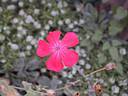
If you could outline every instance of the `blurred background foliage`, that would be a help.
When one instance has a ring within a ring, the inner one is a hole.
[[[32,83],[37,83],[44,86],[45,85],[51,88],[61,86],[68,81],[81,78],[81,74],[86,74],[104,66],[109,62],[113,62],[117,64],[117,70],[111,72],[107,72],[99,73],[94,76],[94,81],[101,80],[100,82],[105,86],[106,82],[110,84],[110,86],[104,91],[112,96],[128,96],[128,95],[119,95],[125,93],[127,89],[123,88],[127,85],[121,86],[121,91],[113,93],[112,90],[117,90],[120,86],[119,82],[124,80],[128,83],[128,38],[128,1],[126,0],[0,0],[0,76],[8,78],[12,84],[18,86],[22,86],[20,81],[24,80],[28,81]],[[79,54],[80,58],[78,64],[71,69],[65,69],[59,73],[55,73],[48,71],[45,67],[45,60],[37,57],[35,51],[36,53],[37,42],[39,38],[44,39],[48,32],[56,29],[60,29],[64,34],[69,31],[77,32],[75,33],[79,35],[80,43],[75,49]],[[76,90],[80,89],[82,94],[86,94],[85,89],[87,89],[87,84],[83,84],[76,88]],[[52,85],[57,80],[61,83]],[[111,79],[116,81],[111,84]],[[115,89],[111,89],[112,85],[113,84]],[[108,94],[103,96],[109,96]],[[110,82],[107,80],[110,79]]]

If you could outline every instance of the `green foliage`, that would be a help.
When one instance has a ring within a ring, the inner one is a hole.
[[[92,41],[96,43],[98,43],[100,40],[101,42],[101,40],[103,36],[102,32],[99,30],[95,31],[95,32],[92,37]]]
[[[112,60],[116,61],[120,61],[119,52],[118,54],[118,49],[116,47],[112,47],[109,49],[109,53],[112,59]]]
[[[120,20],[121,19],[125,18],[128,14],[127,10],[122,7],[118,7],[114,16],[115,18]]]
[[[111,46],[109,42],[104,42],[102,49],[103,50],[108,50]]]

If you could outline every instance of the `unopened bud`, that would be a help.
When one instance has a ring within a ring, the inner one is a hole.
[[[105,67],[106,70],[111,70],[116,68],[116,64],[114,63],[108,63]]]

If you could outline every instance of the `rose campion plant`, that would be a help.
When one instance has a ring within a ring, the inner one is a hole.
[[[73,32],[67,32],[62,40],[60,40],[60,35],[63,34],[59,31],[52,31],[54,32],[49,32],[48,36],[46,38],[47,41],[43,40],[39,40],[38,42],[38,46],[36,52],[37,56],[42,57],[49,56],[49,57],[46,62],[46,66],[48,70],[51,70],[57,72],[61,71],[64,67],[71,67],[77,63],[79,58],[78,53],[71,49],[68,48],[76,46],[79,42],[78,36]]]

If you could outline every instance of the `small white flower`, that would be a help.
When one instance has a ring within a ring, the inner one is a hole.
[[[0,35],[0,41],[4,41],[5,40],[5,36],[1,34]]]
[[[62,74],[63,77],[67,77],[68,76],[67,72],[63,71]]]
[[[34,9],[34,14],[38,15],[40,12],[40,10],[38,9]]]
[[[16,6],[14,5],[8,5],[7,8],[9,10],[15,10],[16,8]]]
[[[24,23],[24,21],[20,21],[19,24],[19,25],[23,25]]]
[[[76,21],[72,22],[76,25],[78,25],[78,22]]]
[[[87,57],[87,54],[85,53],[81,55],[84,57]]]
[[[53,6],[51,5],[53,4],[49,3],[46,5],[51,8]]]
[[[21,39],[23,37],[19,32],[16,36]]]
[[[46,68],[41,68],[41,72],[43,73],[46,72]]]
[[[72,72],[73,75],[75,75],[77,71],[75,67],[73,67]]]
[[[74,26],[73,23],[71,23],[67,26],[71,29],[75,27]]]
[[[36,39],[32,39],[31,44],[33,45],[37,44],[37,40]]]
[[[68,78],[73,78],[73,76],[70,72],[70,74],[68,74]]]
[[[63,14],[67,13],[66,12],[66,11],[62,9],[59,11]]]
[[[74,30],[73,28],[73,32],[79,32],[79,28],[75,28]]]
[[[91,64],[86,64],[85,67],[87,69],[91,69]]]
[[[113,85],[111,89],[112,89],[112,92],[117,94],[118,92],[119,94],[120,89],[117,85]]]
[[[29,50],[33,49],[32,48],[32,46],[31,45],[27,45],[26,49]]]
[[[16,44],[12,44],[10,45],[11,49],[16,50],[20,49],[18,48],[20,47]]]
[[[59,20],[58,23],[58,25],[61,25],[59,26],[63,25],[63,21],[61,20]]]
[[[26,42],[31,42],[33,40],[33,36],[29,35],[28,37],[27,35]]]
[[[21,33],[22,35],[26,35],[27,34],[27,30],[26,29],[22,29]]]
[[[19,7],[23,7],[24,6],[24,2],[21,1],[18,3]]]
[[[47,30],[51,29],[50,28],[50,26],[49,25],[45,25],[44,29]]]
[[[20,10],[19,13],[20,16],[26,16],[26,12],[25,14],[24,10]]]
[[[79,62],[80,65],[84,65],[85,64],[85,60],[84,59],[80,59]]]
[[[61,8],[63,7],[62,2],[60,2],[57,4],[58,8],[62,9]]]
[[[2,59],[1,62],[4,63],[7,61],[4,59]]]
[[[12,23],[16,24],[17,23],[20,21],[16,18],[15,17],[12,21]]]
[[[25,57],[25,53],[24,52],[20,52],[19,55],[19,57]]]
[[[120,48],[119,52],[120,52],[121,55],[126,55],[127,53],[125,48]]]
[[[32,16],[30,15],[28,15],[25,20],[26,23],[30,23],[34,22],[34,20]]]
[[[41,24],[39,22],[35,22],[33,23],[36,29],[40,29],[41,28]]]
[[[22,26],[18,26],[17,29],[18,31],[22,31],[23,29],[23,27]]]
[[[49,25],[53,25],[53,21],[51,20],[49,20],[48,23]]]
[[[11,33],[10,30],[5,31],[6,34],[9,35]]]
[[[9,27],[8,26],[4,26],[3,29],[4,30],[9,30]]]
[[[41,30],[43,31],[40,32],[41,36],[45,36],[45,31]]]
[[[80,18],[79,23],[80,25],[85,23],[85,20],[81,19]]]
[[[51,10],[51,15],[53,16],[57,16],[59,14],[58,11],[53,10],[52,12]]]
[[[119,86],[127,86],[128,84],[128,80],[127,79],[119,81]]]
[[[115,82],[115,78],[112,77],[111,79],[110,77],[108,81],[112,84],[116,83]]]
[[[41,2],[41,4],[46,4],[46,2],[47,1],[43,0]]]
[[[77,45],[75,51],[78,53],[80,53],[80,47],[78,46]]]
[[[68,6],[68,3],[67,2],[63,2],[63,6],[66,7]]]
[[[90,37],[90,35],[86,34],[86,39],[89,39]]]
[[[65,21],[66,24],[70,24],[71,22],[71,21],[68,17]]]
[[[85,54],[86,51],[83,49],[81,49],[80,52],[81,54]]]

